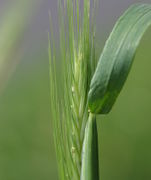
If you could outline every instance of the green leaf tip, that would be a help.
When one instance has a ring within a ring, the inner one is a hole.
[[[120,18],[117,22],[114,28],[107,41],[98,63],[96,70],[93,77],[91,81],[90,89],[88,97],[89,108],[92,113],[99,114],[104,114],[109,113],[113,106],[126,80],[136,53],[136,50],[143,35],[147,29],[151,24],[151,4],[135,4],[130,7]]]

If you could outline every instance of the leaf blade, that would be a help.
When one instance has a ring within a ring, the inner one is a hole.
[[[151,4],[136,4],[131,6],[117,22],[108,40],[107,41],[101,56],[94,75],[91,81],[90,89],[88,98],[89,106],[91,112],[97,114],[105,114],[109,112],[114,104],[126,80],[130,70],[133,61],[135,56],[136,50],[143,35],[147,29],[151,24]]]

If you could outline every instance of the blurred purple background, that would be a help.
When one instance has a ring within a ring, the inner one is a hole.
[[[48,12],[50,11],[53,16],[54,22],[57,15],[57,0],[36,0],[40,2],[40,4],[36,14],[33,18],[32,23],[28,31],[28,35],[26,37],[26,41],[28,41],[28,47],[27,47],[30,52],[30,46],[35,46],[36,48],[42,46],[43,43],[47,49],[47,33],[49,30],[49,19]],[[99,36],[102,37],[101,41],[104,42],[111,30],[117,19],[124,11],[126,9],[132,4],[135,3],[150,3],[151,1],[149,0],[99,0],[99,6],[98,11],[99,9],[97,20],[97,24],[99,28],[100,29],[96,29],[99,31]],[[0,3],[0,16],[6,9],[7,11],[7,7],[12,5],[15,0],[1,0]]]

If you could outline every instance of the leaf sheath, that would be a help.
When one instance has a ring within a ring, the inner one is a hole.
[[[91,114],[90,115],[87,124],[85,132],[85,136],[84,141],[82,155],[82,167],[81,176],[81,180],[99,180],[99,167],[98,150],[98,135],[97,130],[96,119],[95,115]]]

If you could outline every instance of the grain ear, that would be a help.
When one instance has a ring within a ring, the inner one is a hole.
[[[55,45],[54,41],[55,41],[53,30],[52,20],[50,18],[51,24],[51,30],[49,46],[50,72],[50,79],[51,109],[54,128],[54,136],[57,155],[60,179],[64,180],[79,180],[81,175],[82,153],[82,148],[85,134],[85,130],[86,124],[88,120],[89,115],[87,102],[90,83],[95,67],[95,54],[94,31],[95,27],[92,27],[90,18],[92,17],[90,7],[90,0],[63,0],[58,0],[59,34],[60,38],[59,43],[59,48]],[[81,2],[83,2],[83,6],[80,6]],[[96,6],[95,4],[94,10]]]

